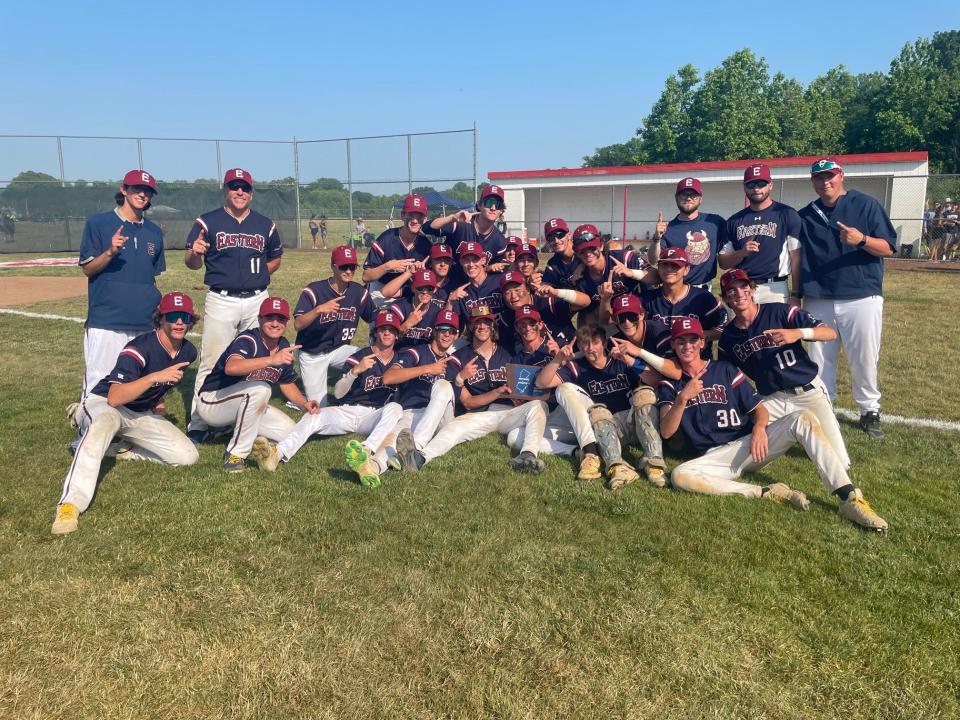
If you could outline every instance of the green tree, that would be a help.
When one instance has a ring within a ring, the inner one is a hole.
[[[429,192],[436,192],[435,188],[431,186],[419,186],[412,189],[412,194],[423,194]]]
[[[700,76],[694,65],[688,64],[680,68],[675,75],[668,77],[663,92],[637,132],[640,150],[639,155],[643,162],[661,163],[693,159],[690,155],[689,137],[691,129],[691,107],[694,101],[696,88],[700,82]]]
[[[811,154],[836,154],[848,151],[845,139],[845,128],[851,105],[855,98],[857,90],[856,79],[844,66],[840,65],[812,81],[806,92],[807,104],[811,112],[810,135]]]
[[[796,80],[787,78],[781,73],[776,73],[772,79],[767,91],[768,103],[776,118],[779,129],[778,145],[779,149],[778,154],[790,156],[799,156],[813,154],[817,152],[812,143],[812,115],[806,99],[803,85]]]
[[[28,170],[18,173],[10,182],[8,187],[33,187],[39,185],[52,185],[54,183],[59,184],[61,180],[51,175],[37,171]]]
[[[646,160],[641,145],[641,140],[635,137],[625,142],[597,148],[594,154],[583,158],[585,167],[605,167],[643,164]]]

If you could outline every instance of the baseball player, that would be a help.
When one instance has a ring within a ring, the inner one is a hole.
[[[292,346],[283,335],[290,315],[288,302],[281,297],[268,297],[260,304],[257,328],[244,331],[224,351],[201,388],[198,398],[198,410],[203,421],[213,427],[234,427],[232,436],[227,443],[223,468],[228,472],[239,472],[245,469],[245,461],[258,434],[273,440],[280,440],[292,430],[295,424],[291,418],[269,403],[274,385],[278,385],[285,398],[306,413],[315,414],[321,409],[316,401],[305,398],[295,383],[293,368],[293,353],[299,346]]]
[[[668,223],[664,223],[661,212],[656,229],[655,238],[659,241],[661,252],[669,247],[685,248],[691,268],[687,283],[708,289],[716,274],[718,249],[726,244],[726,221],[719,214],[701,213],[699,209],[702,202],[702,184],[697,178],[687,177],[681,179],[676,186],[675,200],[679,213]]]
[[[673,354],[669,342],[671,333],[663,324],[655,320],[647,322],[641,298],[633,294],[625,294],[617,297],[612,303],[613,320],[619,331],[609,339],[611,346],[618,354],[641,360],[658,372],[662,372],[664,367],[672,367],[672,374],[679,378],[679,369],[674,360],[668,358]]]
[[[289,462],[312,435],[327,436],[357,433],[367,436],[361,444],[352,439],[347,443],[345,452],[348,466],[358,474],[361,484],[366,487],[380,487],[380,474],[387,470],[387,458],[384,441],[401,419],[403,411],[400,405],[391,401],[396,388],[384,384],[383,375],[395,359],[395,344],[400,332],[400,319],[391,307],[378,312],[374,325],[375,342],[345,359],[346,370],[334,388],[337,405],[323,408],[318,413],[304,415],[289,434],[273,446],[266,437],[259,437],[253,442],[252,455],[262,470],[275,471],[281,462]]]
[[[795,209],[771,199],[773,183],[769,168],[766,164],[753,164],[746,169],[744,175],[744,188],[749,205],[728,218],[726,228],[726,241],[720,249],[718,259],[720,270],[735,268],[744,270],[756,287],[756,299],[758,303],[773,302],[787,303],[789,296],[786,280],[790,277],[792,288],[799,288],[800,268],[799,234],[801,221]]]
[[[492,272],[501,273],[509,269],[516,269],[515,261],[519,247],[524,244],[524,240],[517,236],[507,236],[505,248],[503,252],[495,259],[491,259],[488,263],[487,268],[488,272]]]
[[[853,399],[860,408],[860,428],[870,437],[880,440],[883,436],[880,420],[880,392],[877,372],[881,339],[883,307],[882,284],[884,267],[883,258],[892,256],[896,252],[897,234],[883,206],[875,199],[858,191],[845,189],[843,169],[830,159],[820,159],[811,166],[813,188],[820,198],[801,209],[801,282],[798,294],[803,298],[803,308],[838,331],[839,340],[812,344],[808,349],[834,402],[836,398],[836,364],[842,342],[850,370]]]
[[[504,305],[501,311],[498,324],[498,331],[501,345],[509,350],[514,350],[516,342],[515,328],[516,312],[524,306],[532,306],[536,308],[549,336],[553,338],[559,346],[573,341],[575,334],[573,323],[573,315],[578,311],[590,305],[590,299],[586,294],[567,288],[558,289],[551,286],[536,284],[536,277],[529,281],[518,271],[512,270],[503,274],[500,279],[501,291]]]
[[[455,354],[449,363],[455,369],[454,384],[459,390],[459,401],[466,412],[443,426],[421,451],[417,449],[411,433],[405,429],[398,434],[396,447],[403,469],[416,472],[425,464],[443,455],[458,444],[483,437],[495,431],[505,435],[517,427],[523,427],[525,438],[521,452],[509,461],[510,467],[519,472],[538,474],[546,467],[538,455],[546,424],[547,410],[544,401],[534,400],[516,406],[505,397],[511,391],[507,382],[507,367],[512,355],[496,344],[495,328],[496,318],[489,308],[479,305],[471,310],[469,331],[467,337],[470,343]]]
[[[837,339],[836,331],[812,316],[805,310],[783,303],[768,303],[759,306],[754,298],[754,284],[741,268],[725,271],[721,278],[721,287],[724,300],[734,313],[734,318],[725,328],[719,342],[719,357],[735,365],[753,381],[767,408],[771,421],[800,410],[808,410],[816,416],[827,438],[845,468],[849,469],[850,461],[826,387],[818,376],[819,369],[804,349],[803,342],[827,342]]]
[[[498,315],[502,308],[502,297],[500,287],[500,274],[488,273],[486,268],[487,258],[482,246],[474,242],[465,242],[458,248],[459,264],[466,279],[465,283],[450,291],[447,298],[447,309],[455,310],[464,322],[468,321],[471,312],[474,308],[483,306],[489,309],[494,315]]]
[[[389,301],[389,296],[384,295],[383,286],[395,279],[406,269],[416,270],[422,268],[424,261],[428,258],[432,244],[431,240],[421,232],[428,210],[427,200],[421,195],[413,194],[405,198],[401,217],[403,225],[399,228],[387,229],[372,243],[363,267],[362,280],[367,286],[376,305],[380,308]]]
[[[165,394],[182,379],[184,369],[197,358],[196,348],[184,337],[194,323],[193,303],[189,296],[179,292],[171,292],[162,297],[155,314],[156,330],[134,337],[119,353],[112,370],[93,386],[81,404],[77,414],[82,433],[80,441],[65,479],[51,531],[55,536],[77,531],[79,515],[87,510],[94,494],[102,460],[114,438],[119,436],[133,444],[129,451],[117,455],[118,459],[147,460],[174,465],[192,465],[200,458],[197,449],[177,427],[163,417]]]
[[[223,352],[240,332],[256,327],[258,309],[266,297],[271,275],[280,267],[283,247],[275,222],[250,208],[254,191],[253,176],[242,168],[232,168],[225,173],[223,184],[225,199],[224,206],[204,214],[195,220],[186,240],[185,265],[193,271],[205,266],[204,283],[210,287],[205,300],[200,360],[196,377],[192,410],[187,435],[197,444],[206,438],[207,426],[198,414],[197,394]]]
[[[445,301],[448,293],[452,286],[453,252],[451,246],[440,243],[432,245],[423,269],[429,269],[434,273],[436,284],[435,298],[439,301]],[[385,297],[390,298],[403,297],[412,301],[414,296],[410,283],[417,270],[411,265],[392,280],[384,285],[382,291]]]
[[[665,380],[660,383],[659,398],[661,411],[660,430],[664,439],[671,438],[681,427],[688,441],[701,456],[681,464],[672,473],[673,486],[686,491],[722,495],[735,494],[750,497],[766,497],[805,512],[810,507],[806,496],[780,482],[764,487],[738,481],[743,473],[758,470],[785,453],[798,441],[815,464],[827,490],[841,498],[839,515],[866,528],[882,531],[887,530],[887,523],[877,515],[851,482],[841,461],[829,443],[823,441],[823,432],[815,415],[807,409],[771,421],[763,399],[755,392],[743,372],[723,360],[715,361],[702,359],[703,332],[696,318],[676,319],[671,329],[671,343],[683,370],[681,380]]]
[[[505,211],[504,191],[497,185],[488,185],[481,192],[480,198],[473,212],[462,210],[453,214],[436,218],[425,226],[425,231],[429,234],[438,235],[443,238],[445,243],[457,249],[458,256],[463,243],[477,243],[483,250],[488,262],[500,256],[506,248],[505,236],[496,225]]]
[[[665,467],[660,439],[656,425],[655,395],[652,388],[661,377],[641,360],[607,355],[607,337],[604,329],[594,325],[584,325],[577,332],[577,346],[584,356],[580,359],[573,359],[574,349],[572,344],[565,345],[537,376],[536,386],[542,388],[558,387],[557,398],[582,444],[583,456],[578,479],[599,479],[600,458],[606,466],[608,486],[613,491],[637,479],[639,474],[622,458],[621,440],[640,445],[644,454],[644,472],[649,482],[658,487],[666,486]],[[570,385],[577,386],[581,392],[570,392]],[[584,431],[587,426],[592,427],[593,437]]]
[[[394,363],[384,374],[384,384],[398,387],[394,400],[405,410],[397,429],[408,431],[409,437],[405,436],[405,443],[413,443],[414,449],[422,450],[433,437],[440,426],[449,423],[454,417],[454,395],[451,383],[456,367],[452,364],[452,347],[459,333],[459,315],[446,309],[439,312],[434,320],[433,339],[428,343],[403,350],[398,353]]]
[[[547,262],[541,280],[543,284],[558,288],[573,288],[576,281],[574,276],[582,265],[574,251],[572,239],[567,222],[561,218],[551,218],[544,225],[544,236],[553,254]]]
[[[437,314],[445,308],[445,303],[436,298],[436,275],[429,269],[415,271],[411,282],[413,299],[400,298],[390,307],[401,321],[400,338],[397,342],[397,350],[430,342],[433,336],[433,327]]]
[[[121,187],[115,195],[116,209],[89,217],[84,227],[80,250],[79,266],[88,280],[88,314],[84,329],[83,353],[85,367],[81,403],[97,383],[112,370],[121,350],[137,336],[152,329],[152,316],[161,297],[154,278],[165,270],[164,241],[161,229],[143,216],[156,192],[155,178],[143,170],[131,170],[125,174]],[[68,419],[76,426],[80,423],[76,413],[80,403],[72,403],[67,410]]]
[[[302,347],[298,357],[306,397],[323,406],[327,405],[327,379],[329,367],[341,369],[346,358],[359,349],[351,344],[361,318],[371,324],[378,310],[369,292],[361,285],[352,281],[357,267],[357,250],[345,244],[334,248],[331,254],[332,277],[310,283],[301,293],[294,312],[294,324],[297,331],[296,344]]]

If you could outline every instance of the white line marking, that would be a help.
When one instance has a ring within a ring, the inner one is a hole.
[[[85,321],[84,318],[29,312],[6,308],[0,308],[0,314],[4,314],[24,317],[38,319],[43,319],[65,321],[74,322],[82,325]],[[200,337],[200,333],[194,332],[189,332],[187,336]]]

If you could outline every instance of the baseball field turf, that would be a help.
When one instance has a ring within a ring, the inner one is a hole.
[[[314,440],[276,473],[223,473],[223,443],[202,445],[200,464],[186,468],[105,461],[98,496],[73,536],[51,537],[50,526],[74,435],[63,414],[81,386],[81,324],[0,314],[0,718],[613,718],[948,718],[960,715],[960,432],[885,422],[886,440],[873,442],[846,420],[841,423],[853,464],[852,477],[892,529],[886,536],[869,534],[838,517],[811,464],[798,447],[754,477],[760,484],[780,479],[808,494],[812,510],[802,514],[766,501],[688,495],[638,483],[615,493],[575,481],[572,460],[549,456],[544,475],[516,475],[505,466],[510,453],[497,436],[457,448],[416,475],[387,473],[379,490],[362,489],[342,459],[346,437]],[[960,393],[957,389],[959,275],[888,270],[881,375],[884,413],[960,423]],[[303,285],[329,272],[325,253],[290,252],[272,288],[294,303]],[[202,304],[201,280],[170,250],[160,289],[186,291]],[[85,297],[15,305],[20,310],[83,318]],[[193,370],[167,400],[170,413],[182,429]],[[79,269],[0,270],[0,282],[13,275],[78,276]],[[852,408],[846,377],[839,406]]]

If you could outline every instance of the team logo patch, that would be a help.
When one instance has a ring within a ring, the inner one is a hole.
[[[147,245],[147,254],[153,256],[155,253],[155,244],[152,242],[148,242]]]
[[[708,235],[701,229],[696,231],[691,231],[686,234],[687,244],[686,251],[690,263],[695,265],[704,263],[708,261],[710,257],[710,243]]]

